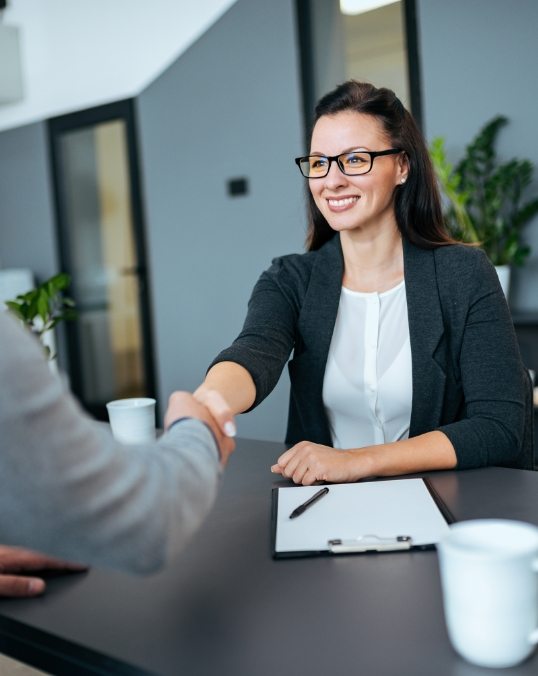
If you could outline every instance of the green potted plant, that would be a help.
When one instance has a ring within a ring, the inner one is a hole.
[[[15,299],[5,303],[9,310],[23,322],[33,334],[37,336],[41,342],[46,356],[52,363],[57,354],[52,350],[49,338],[51,330],[61,321],[74,319],[76,315],[74,308],[74,301],[62,294],[70,285],[70,276],[63,272],[52,277],[26,293],[18,295]]]
[[[506,117],[498,116],[487,123],[467,147],[461,161],[454,167],[447,161],[443,137],[437,137],[431,143],[430,152],[436,173],[447,204],[445,215],[449,228],[456,239],[481,246],[497,269],[506,296],[511,265],[521,266],[531,251],[523,242],[521,236],[523,227],[538,213],[538,197],[523,202],[525,191],[531,183],[534,168],[532,163],[525,159],[513,159],[500,164],[496,158],[495,145],[499,131],[508,121]]]

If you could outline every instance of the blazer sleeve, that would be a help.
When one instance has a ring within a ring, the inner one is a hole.
[[[220,471],[217,447],[210,433],[200,421],[186,420],[175,426],[157,442],[140,445],[122,445],[112,437],[108,425],[95,422],[83,413],[60,379],[51,373],[35,341],[8,316],[0,312],[0,380],[0,437],[2,441],[0,460],[0,543],[28,547],[67,559],[140,573],[147,573],[159,569],[177,553],[208,513],[215,499]]]
[[[446,312],[452,317],[452,326],[448,327],[449,332],[458,326],[462,326],[459,353],[452,356],[455,371],[461,382],[464,401],[463,415],[460,420],[440,427],[455,447],[459,469],[493,465],[513,464],[522,449],[525,419],[525,374],[509,310],[495,270],[482,251],[472,250],[473,265],[465,274],[453,275],[450,284],[458,293],[453,293],[450,301],[444,303]],[[467,304],[461,301],[467,293]]]
[[[220,362],[227,361],[238,363],[248,371],[253,379],[256,390],[256,398],[250,410],[258,405],[275,388],[295,343],[297,322],[300,309],[301,281],[301,255],[293,255],[274,259],[270,268],[261,275],[252,292],[248,305],[248,311],[242,330],[231,346],[220,352],[210,365],[209,368]]]

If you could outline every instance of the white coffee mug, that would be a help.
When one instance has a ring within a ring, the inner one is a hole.
[[[107,407],[112,433],[117,440],[125,443],[132,444],[150,442],[156,438],[155,419],[155,408],[156,400],[152,398],[128,398],[112,401],[106,404]]]
[[[497,519],[485,519],[460,522],[451,526],[449,534],[437,545],[439,557],[446,623],[450,639],[457,652],[470,662],[484,667],[509,667],[518,664],[531,654],[538,639],[538,527],[523,522]]]

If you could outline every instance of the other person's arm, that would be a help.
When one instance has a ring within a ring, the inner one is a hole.
[[[2,443],[0,462],[0,540],[3,544],[29,547],[64,559],[140,572],[156,571],[177,553],[208,513],[215,499],[221,465],[215,438],[220,441],[223,463],[233,449],[233,442],[223,437],[206,409],[187,394],[173,395],[173,413],[166,419],[189,418],[174,425],[156,443],[126,446],[115,441],[106,425],[96,423],[84,414],[58,378],[52,375],[35,340],[10,317],[0,312],[0,436]]]

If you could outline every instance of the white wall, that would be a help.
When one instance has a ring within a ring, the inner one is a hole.
[[[235,0],[102,0],[11,0],[3,15],[3,23],[21,27],[24,99],[19,103],[0,106],[0,131],[68,112],[134,96],[140,92],[194,42],[233,4]]]

